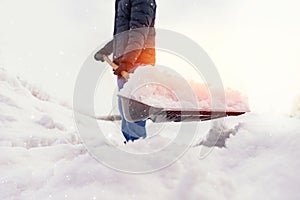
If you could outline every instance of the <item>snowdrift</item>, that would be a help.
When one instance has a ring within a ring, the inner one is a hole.
[[[32,86],[24,85],[20,79],[10,75],[4,70],[0,68],[0,199],[63,199],[67,198],[76,200],[87,199],[193,199],[217,200],[228,199],[236,200],[243,199],[300,199],[298,188],[300,184],[299,159],[300,154],[299,119],[294,119],[282,116],[264,116],[251,114],[237,118],[227,118],[222,125],[207,123],[202,123],[197,132],[198,136],[194,142],[194,147],[190,148],[184,156],[171,166],[154,173],[141,175],[124,174],[111,169],[95,161],[78,138],[76,126],[73,119],[73,111],[69,108],[61,105],[51,97]],[[107,141],[99,141],[94,137],[95,144],[104,148],[111,148],[112,144],[126,151],[146,153],[169,142],[178,125],[171,123],[160,129],[159,135],[124,146],[118,124],[99,121],[99,126],[104,130]],[[199,159],[200,152],[204,145],[209,146],[215,146],[210,142],[222,129],[224,134],[216,145],[224,148],[216,148],[205,158]]]

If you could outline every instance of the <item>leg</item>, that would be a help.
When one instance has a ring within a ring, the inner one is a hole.
[[[120,98],[118,98],[118,105],[122,120],[122,132],[126,140],[127,141],[131,140],[133,141],[140,138],[146,138],[146,130],[145,125],[146,127],[146,121],[130,122],[126,121],[123,114],[123,111]],[[118,86],[119,90],[123,88],[123,86],[126,82],[127,81],[123,78],[118,78]]]

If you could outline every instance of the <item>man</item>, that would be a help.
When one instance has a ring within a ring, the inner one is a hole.
[[[97,61],[104,61],[104,56],[107,56],[113,53],[113,62],[120,67],[113,72],[118,78],[118,86],[119,90],[122,89],[127,80],[121,76],[121,72],[124,71],[131,73],[139,66],[148,65],[155,65],[155,30],[154,30],[156,11],[156,4],[155,0],[116,0],[115,5],[114,37],[114,39],[107,44],[99,51],[94,56]],[[119,98],[118,103],[119,109],[122,119],[122,132],[126,140],[125,143],[129,141],[133,141],[137,139],[146,137],[146,127],[145,129],[146,121],[141,121],[132,123],[125,120],[123,115],[122,106]]]

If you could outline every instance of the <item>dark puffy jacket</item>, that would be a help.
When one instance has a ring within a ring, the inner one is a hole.
[[[139,65],[155,64],[155,30],[154,30],[156,10],[156,4],[155,0],[116,0],[115,7],[114,41],[106,45],[107,50],[111,53],[113,52],[113,59],[116,64],[121,66],[123,64],[129,65],[133,67]]]

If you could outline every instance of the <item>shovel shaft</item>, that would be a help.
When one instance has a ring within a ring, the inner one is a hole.
[[[103,56],[103,59],[115,70],[119,68],[119,66],[117,65],[111,60],[110,59],[108,56]],[[122,71],[121,73],[122,77],[123,77],[128,80],[129,78],[129,73],[125,71]]]

